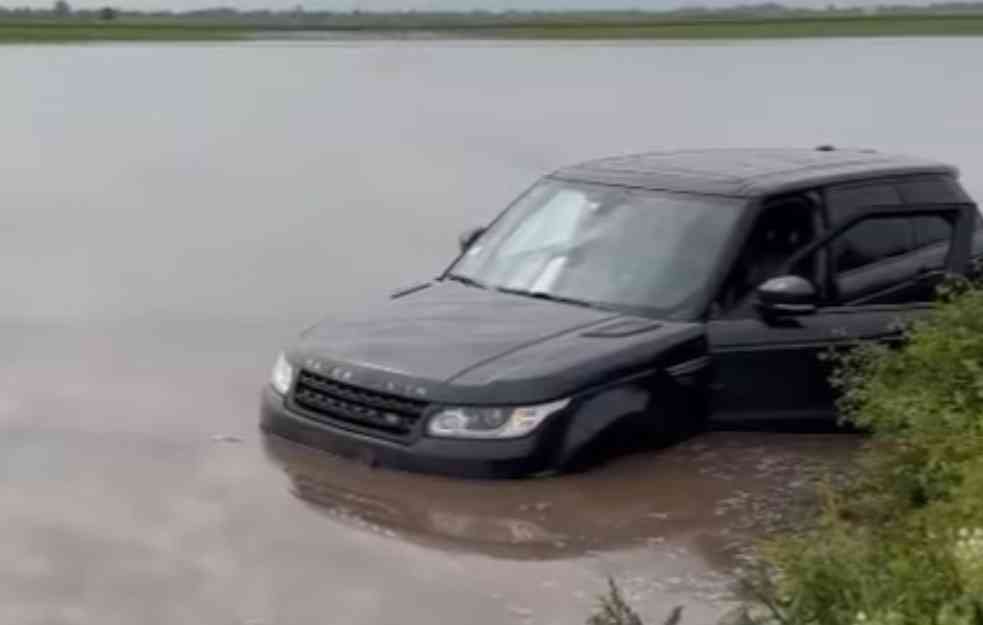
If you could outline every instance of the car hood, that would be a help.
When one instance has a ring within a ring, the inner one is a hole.
[[[555,399],[584,385],[592,377],[605,377],[648,361],[678,342],[703,334],[696,324],[665,323],[594,309],[481,289],[451,282],[438,282],[350,317],[324,320],[303,334],[290,358],[301,366],[351,384],[429,400],[475,403],[515,403]]]

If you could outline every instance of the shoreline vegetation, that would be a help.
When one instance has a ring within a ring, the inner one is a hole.
[[[962,3],[915,7],[881,7],[871,10],[849,9],[799,10],[771,4],[742,6],[728,9],[692,9],[658,12],[625,11],[605,12],[559,12],[555,13],[509,12],[434,13],[422,12],[386,13],[330,13],[296,10],[240,12],[230,8],[180,13],[152,13],[124,12],[111,7],[96,10],[74,11],[62,0],[52,10],[0,9],[0,43],[56,43],[114,41],[341,40],[356,39],[529,40],[587,41],[592,40],[731,40],[838,37],[983,36],[983,3]]]
[[[718,625],[983,625],[983,284],[962,278],[942,286],[933,313],[906,328],[904,345],[896,349],[883,344],[863,343],[850,350],[828,353],[835,365],[831,383],[839,392],[838,406],[844,418],[868,434],[867,443],[845,477],[821,485],[820,508],[808,524],[767,537],[756,549],[757,560],[739,580],[746,602],[724,616]],[[586,625],[644,625],[612,580]],[[665,624],[679,625],[678,608]]]

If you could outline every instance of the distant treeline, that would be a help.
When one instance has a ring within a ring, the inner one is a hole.
[[[723,8],[689,7],[660,11],[626,10],[570,11],[494,11],[478,10],[466,12],[408,11],[391,12],[357,11],[350,12],[310,11],[299,5],[291,9],[277,10],[242,10],[230,7],[218,7],[187,11],[139,11],[119,9],[109,4],[99,9],[74,9],[64,0],[59,0],[50,8],[6,8],[0,5],[0,20],[40,20],[74,18],[80,20],[113,20],[126,17],[128,21],[155,23],[219,23],[252,26],[267,24],[292,24],[298,26],[346,29],[426,29],[485,28],[523,26],[559,26],[589,24],[607,26],[656,24],[676,20],[711,19],[797,18],[869,15],[983,15],[983,2],[945,2],[919,6],[896,4],[861,8],[829,5],[821,9],[795,8],[776,3],[747,4]]]

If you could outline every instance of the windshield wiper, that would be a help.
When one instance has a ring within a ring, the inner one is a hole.
[[[447,274],[445,279],[454,281],[473,287],[483,289],[489,288],[484,284],[469,277],[457,274]]]
[[[494,290],[505,293],[530,297],[549,301],[570,304],[590,308],[605,310],[610,310],[610,308],[602,304],[563,296],[557,295],[542,291],[532,291],[503,287],[498,287]]]

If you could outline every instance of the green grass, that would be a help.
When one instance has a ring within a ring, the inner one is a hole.
[[[586,40],[593,39],[765,39],[788,38],[919,36],[983,36],[983,15],[977,16],[868,16],[777,18],[715,20],[666,21],[661,23],[629,24],[525,25],[482,29],[473,34],[505,38]]]
[[[673,17],[574,22],[569,20],[551,21],[533,19],[498,23],[417,19],[407,23],[396,20],[384,23],[348,21],[333,23],[253,23],[231,20],[198,21],[177,19],[158,20],[130,17],[111,22],[71,18],[18,21],[14,19],[0,20],[0,43],[115,41],[206,41],[256,38],[287,39],[297,33],[396,35],[424,31],[443,37],[463,39],[578,40],[626,39],[656,40],[759,39],[790,38],[913,36],[983,36],[983,15],[862,15],[798,16],[746,18],[685,18]]]
[[[222,41],[242,39],[250,36],[256,29],[233,26],[154,24],[143,24],[88,22],[67,23],[50,21],[31,23],[0,23],[0,43],[55,43],[115,41]]]

